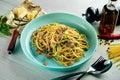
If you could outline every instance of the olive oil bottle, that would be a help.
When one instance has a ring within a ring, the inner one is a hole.
[[[116,6],[116,1],[118,0],[111,0],[105,5],[104,6],[102,10],[100,21],[99,29],[101,34],[109,34],[113,33],[115,28],[119,13],[119,12]]]

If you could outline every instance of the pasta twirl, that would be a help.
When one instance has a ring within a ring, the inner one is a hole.
[[[82,58],[85,54],[85,50],[88,50],[89,46],[89,44],[88,44],[86,36],[84,34],[80,34],[77,30],[66,25],[57,23],[50,23],[52,24],[48,24],[43,26],[39,29],[33,32],[32,40],[32,44],[36,47],[36,50],[38,54],[42,54],[40,53],[46,54],[46,57],[53,58],[58,62],[64,65],[65,66],[69,66],[71,65],[76,61]]]

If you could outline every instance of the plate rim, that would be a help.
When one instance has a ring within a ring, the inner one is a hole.
[[[97,34],[95,30],[91,24],[90,24],[86,21],[80,17],[76,15],[70,13],[56,12],[57,13],[53,12],[55,13],[50,13],[42,15],[29,22],[25,27],[21,33],[20,40],[21,47],[23,52],[25,55],[26,57],[27,55],[27,58],[34,62],[38,64],[38,62],[35,58],[34,61],[28,56],[27,52],[24,51],[26,51],[24,47],[23,46],[22,41],[23,43],[23,34],[29,25],[31,24],[38,19],[43,17],[46,16],[57,14],[61,14],[59,15],[63,14],[73,16],[79,18],[79,19],[84,21],[87,25],[91,26],[92,30],[93,30],[95,35],[96,35],[95,37],[96,41],[95,39],[96,43],[95,47],[91,55],[87,57],[88,58],[83,61],[82,62],[82,63],[77,65],[65,67],[56,67],[58,68],[54,67],[50,67],[39,64],[42,66],[37,65],[39,66],[39,67],[51,70],[60,71],[64,71],[65,69],[65,71],[72,70],[72,69],[74,66],[77,67],[81,65],[82,66],[81,64],[83,64],[90,59],[93,55],[98,45],[98,41]],[[32,57],[32,56],[31,55],[31,57]],[[34,58],[34,57],[33,56],[33,58]],[[59,69],[60,70],[58,70],[58,69]],[[68,70],[66,70],[66,69],[67,69]]]

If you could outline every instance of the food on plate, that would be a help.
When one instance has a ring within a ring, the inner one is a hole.
[[[45,14],[45,10],[44,12],[43,9],[41,7],[34,4],[30,1],[28,0],[26,0],[18,6],[13,9],[10,11],[8,11],[10,12],[2,16],[2,20],[4,20],[4,22],[8,25],[10,30],[7,32],[13,33],[13,29],[14,30],[19,27],[19,31],[21,32],[23,28],[24,28],[27,23],[28,23],[36,17],[40,15],[41,15]]]
[[[57,23],[50,23],[52,24],[48,24],[41,27],[33,32],[32,37],[32,44],[35,46],[37,54],[42,54],[42,53],[46,55],[47,58],[51,58],[56,59],[54,60],[65,66],[69,66],[73,64],[77,61],[81,59],[85,54],[85,51],[89,49],[89,44],[87,40],[86,35],[80,33],[75,29],[63,24]]]

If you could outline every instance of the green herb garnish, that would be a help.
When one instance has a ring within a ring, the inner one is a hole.
[[[0,18],[0,22],[2,18],[2,17],[1,15]]]
[[[62,42],[62,44],[66,44],[68,42],[66,40]]]
[[[57,54],[57,57],[60,57],[61,53],[59,51]]]
[[[48,48],[44,50],[43,53],[46,54],[48,53]]]
[[[79,39],[79,36],[74,36],[75,39]]]
[[[75,46],[78,46],[78,43],[75,43]]]
[[[57,42],[53,47],[54,50],[57,50],[58,44]]]
[[[50,26],[57,26],[55,25],[57,24],[54,23],[50,24]]]
[[[0,32],[3,33],[3,34],[8,36],[9,35],[10,35],[9,25],[6,24],[6,18],[2,18],[2,16],[0,16]]]

